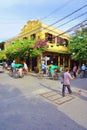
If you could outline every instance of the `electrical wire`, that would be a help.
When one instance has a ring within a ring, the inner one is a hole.
[[[46,16],[42,18],[42,20],[46,19],[53,14],[62,9],[64,9],[61,7],[65,7],[69,4],[70,4],[76,0],[70,1],[71,0],[67,0],[66,3],[62,4],[62,5],[51,12]]]
[[[56,27],[60,27],[66,25],[66,24],[71,22],[77,19],[78,18],[79,18],[87,14],[87,12],[86,12],[82,14],[66,22]]]
[[[86,27],[87,24],[83,24],[85,25],[81,25],[80,27],[76,27],[75,30],[73,30],[70,32],[77,30],[78,28],[78,30],[82,28]],[[69,34],[72,36],[76,34],[75,32],[74,32]]]
[[[81,25],[81,24],[87,21],[87,19],[78,24],[74,26],[69,29],[58,35],[57,36],[57,37],[62,35],[68,32],[70,32],[74,29],[77,29],[75,28]]]
[[[76,13],[86,7],[87,7],[87,4],[83,6],[71,13],[62,18],[51,24],[48,26],[52,26],[56,24],[57,23],[62,22],[60,21],[64,20],[70,16]]]
[[[49,25],[45,28],[43,30],[47,29],[52,26],[56,24],[57,23],[58,23],[70,16],[76,13],[81,10],[87,6],[87,4],[83,6],[71,13],[60,19],[50,25]],[[25,33],[25,35],[26,35],[32,32],[33,31],[29,32]],[[37,31],[38,28],[37,27],[34,31]],[[52,31],[52,30],[51,29],[51,31]],[[21,35],[21,37],[22,37],[22,36]]]
[[[83,26],[82,24],[87,21],[87,20],[85,20],[76,25],[72,27],[60,34],[59,34],[56,36],[54,37],[58,37],[63,35],[67,33],[68,32],[72,32],[74,30],[78,29],[82,26],[84,27],[86,25],[87,25],[87,24],[84,24]],[[16,36],[14,37],[11,39],[16,38]],[[79,25],[80,27],[78,27]],[[24,36],[24,35],[23,34],[23,36]],[[22,36],[21,35],[21,37],[22,37]]]
[[[52,30],[54,30],[62,26],[66,25],[66,24],[71,22],[77,19],[78,18],[83,16],[87,14],[87,12],[86,12],[82,14],[66,22],[60,25],[53,29],[48,31],[48,33],[51,31],[55,32]]]
[[[64,20],[70,16],[74,14],[87,6],[87,4],[83,6],[71,13],[60,19],[50,25],[45,28],[44,29],[44,30],[49,28],[49,27],[58,23],[62,21],[63,20]],[[30,32],[28,32],[18,37],[22,37],[32,32],[32,31]],[[36,28],[34,31],[36,31],[40,28]],[[78,17],[80,17],[79,15]],[[52,31],[51,29],[50,31]],[[71,20],[70,19],[70,21],[71,21]]]

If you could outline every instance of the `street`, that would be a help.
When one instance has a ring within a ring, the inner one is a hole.
[[[8,71],[7,71],[3,73],[0,73],[0,130],[87,130],[87,82],[87,78],[81,79],[76,79],[73,81],[71,81],[71,86],[73,91],[73,95],[71,96],[66,96],[64,99],[61,95],[61,91],[62,85],[59,80],[52,80],[44,78],[45,79],[39,79],[34,75],[30,74],[30,73],[22,78],[16,79],[13,78],[8,75]],[[81,89],[81,95],[78,95],[78,90]]]

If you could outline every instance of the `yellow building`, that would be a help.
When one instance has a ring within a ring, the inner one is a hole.
[[[70,36],[67,34],[66,34],[59,30],[51,26],[49,26],[43,23],[38,20],[32,20],[34,21],[29,20],[24,26],[21,31],[18,37],[18,38],[22,40],[24,38],[25,38],[29,39],[33,37],[35,40],[42,39],[46,40],[47,44],[48,44],[48,48],[47,48],[46,52],[45,52],[39,57],[34,57],[31,59],[27,59],[31,61],[31,65],[30,66],[31,70],[35,70],[34,69],[35,66],[39,66],[39,63],[40,65],[42,58],[43,60],[47,60],[46,63],[48,65],[52,63],[50,62],[52,62],[57,65],[59,66],[61,65],[65,66],[69,66],[70,68],[70,54],[69,56],[67,45],[68,47]],[[28,60],[27,62],[29,62]]]
[[[37,66],[39,67],[41,63],[41,60],[45,60],[46,64],[49,65],[53,62],[53,64],[55,64],[59,66],[61,65],[70,67],[70,54],[68,53],[68,49],[67,47],[69,43],[70,36],[59,30],[51,26],[49,26],[43,23],[38,20],[29,20],[24,26],[21,30],[19,35],[16,37],[11,39],[6,42],[5,47],[6,48],[13,42],[11,41],[15,41],[17,39],[21,40],[25,38],[27,39],[31,39],[32,37],[36,40],[42,39],[46,40],[48,47],[46,50],[41,56],[37,57],[32,57],[31,59],[29,56],[27,60],[26,58],[26,62],[28,65],[30,70],[35,70],[33,69]]]

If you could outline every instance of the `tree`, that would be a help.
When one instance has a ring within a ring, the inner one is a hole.
[[[70,51],[72,54],[72,58],[79,61],[87,61],[87,28],[82,28],[81,30],[77,30],[74,36],[71,38],[70,43],[70,48],[69,46]]]
[[[13,44],[11,46],[7,48],[6,53],[6,57],[7,55],[8,59],[10,59],[13,60],[11,59],[26,57],[24,58],[30,57],[34,57],[40,55],[41,55],[42,52],[45,51],[45,50],[47,46],[46,42],[43,40],[36,41],[32,39],[30,40],[25,39],[23,40],[17,40],[11,43]]]
[[[1,62],[2,60],[6,60],[7,58],[5,54],[5,50],[1,50],[3,51],[0,51],[0,58]]]

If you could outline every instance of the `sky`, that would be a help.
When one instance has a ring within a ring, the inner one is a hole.
[[[30,20],[35,20],[39,19],[42,22],[48,25],[52,25],[60,30],[65,31],[78,24],[84,21],[85,20],[87,20],[87,0],[51,0],[3,0],[1,1],[0,2],[0,42],[11,39],[12,38],[18,36],[21,31],[21,30],[26,23]],[[79,8],[80,10],[72,14],[75,11],[78,10]],[[68,16],[70,17],[65,17],[70,14],[71,14],[73,15]],[[64,23],[69,22],[67,21],[71,21],[69,23],[65,24]],[[83,7],[84,5],[85,7],[81,9],[80,8]],[[63,23],[64,25],[62,25]],[[76,18],[77,17],[79,18]],[[87,21],[86,22],[87,24]]]

